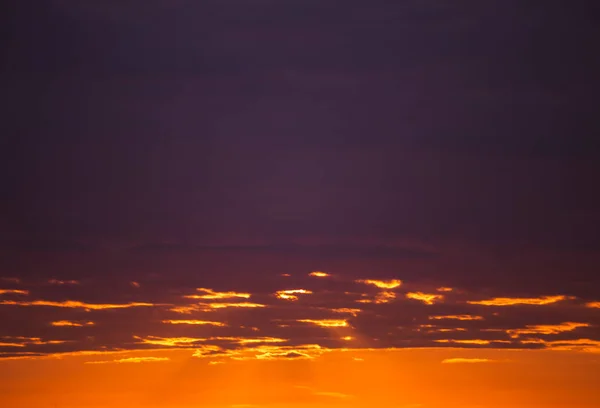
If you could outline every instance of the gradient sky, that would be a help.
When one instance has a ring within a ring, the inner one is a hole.
[[[49,407],[262,408],[382,407],[387,408],[592,408],[600,405],[594,381],[600,374],[600,213],[597,96],[600,92],[599,9],[596,1],[461,0],[347,1],[313,0],[147,0],[11,0],[3,3],[1,72],[0,177],[0,405],[9,408]]]

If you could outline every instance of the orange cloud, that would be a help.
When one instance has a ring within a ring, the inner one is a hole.
[[[358,316],[356,315],[362,311],[363,310],[356,308],[333,308],[335,309],[330,309],[332,312],[337,313],[347,313],[353,316]]]
[[[388,303],[394,299],[396,298],[396,294],[394,292],[388,291],[380,291],[376,296],[374,302],[377,304]]]
[[[297,321],[312,324],[322,327],[349,327],[349,323],[345,320],[339,319],[302,319]]]
[[[597,302],[590,302],[586,303],[586,307],[591,308],[600,308],[600,301],[595,301]]]
[[[406,298],[417,300],[422,302],[428,305],[432,305],[444,299],[444,295],[434,294],[430,294],[419,292],[410,292],[406,294]]]
[[[281,290],[276,292],[275,295],[277,298],[287,300],[293,301],[297,301],[299,299],[298,294],[312,294],[313,292],[309,290],[301,289],[295,289],[291,290]]]
[[[263,304],[262,304],[247,302],[241,302],[239,303],[211,303],[207,305],[208,307],[212,309],[233,308],[263,308],[267,306]]]
[[[229,292],[217,292],[211,289],[205,288],[197,288],[196,290],[200,292],[204,292],[204,294],[198,295],[188,295],[184,296],[185,298],[196,299],[212,299],[210,300],[219,299],[223,299],[242,298],[247,299],[252,296],[248,293],[240,293],[228,291]]]
[[[25,347],[25,344],[23,343],[4,342],[0,342],[0,347]]]
[[[223,327],[227,326],[225,323],[213,321],[197,320],[164,320],[161,322],[168,324],[174,324],[195,325],[210,325],[214,326]]]
[[[134,281],[130,282],[130,285],[135,288],[140,288],[141,286],[138,282]]]
[[[398,287],[401,286],[402,282],[403,281],[395,279],[389,280],[377,280],[365,279],[363,280],[358,280],[355,282],[359,283],[376,286],[377,288],[384,289],[393,289]]]
[[[38,301],[9,301],[8,300],[0,302],[0,305],[32,306],[41,306],[63,308],[83,309],[87,311],[94,310],[119,309],[138,307],[146,307],[155,306],[154,304],[137,302],[122,304],[93,304],[69,300],[60,302],[56,301],[36,300]]]
[[[559,334],[559,333],[572,331],[578,328],[591,326],[587,323],[566,322],[561,324],[553,325],[528,325],[524,328],[518,329],[510,329],[506,331],[511,337],[516,338],[522,335],[527,334],[543,334],[547,335],[554,334]]]
[[[436,289],[439,292],[449,292],[453,291],[453,288],[449,287],[440,287]]]
[[[0,289],[0,295],[7,294],[30,295],[28,290],[10,289]]]
[[[310,275],[308,276],[321,278],[327,277],[330,277],[331,275],[327,273],[319,271],[314,271],[308,274]]]
[[[127,358],[115,360],[101,361],[92,361],[84,363],[86,364],[105,364],[114,363],[118,364],[125,363],[137,363],[158,362],[162,362],[171,360],[167,357],[133,357],[131,358]]]
[[[429,320],[445,320],[443,319],[454,320],[468,321],[477,320],[483,320],[483,317],[478,315],[435,315],[433,316],[428,316]]]
[[[556,303],[565,300],[567,296],[561,295],[555,296],[545,296],[537,298],[515,298],[503,297],[495,298],[487,300],[475,301],[467,301],[467,303],[471,304],[489,306],[502,306],[525,305],[546,305]]]
[[[444,364],[448,364],[467,363],[484,363],[493,362],[494,360],[487,359],[485,358],[447,358],[449,359],[445,359],[440,363]]]
[[[61,321],[57,321],[51,322],[51,325],[57,327],[78,327],[91,326],[95,325],[95,323],[91,321],[82,322],[78,322],[63,320]]]
[[[138,336],[134,336],[135,339],[140,341],[137,343],[143,344],[147,344],[164,346],[175,347],[189,345],[194,343],[206,341],[206,338],[175,337],[171,338],[158,337],[154,336],[148,336],[144,338]]]

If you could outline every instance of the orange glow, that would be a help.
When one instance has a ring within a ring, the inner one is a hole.
[[[487,300],[475,301],[468,301],[467,303],[471,304],[487,306],[502,306],[525,305],[546,305],[556,303],[565,300],[567,296],[561,295],[555,296],[546,296],[538,298],[513,298],[505,297],[495,298]]]
[[[591,308],[600,308],[600,301],[596,302],[590,302],[586,303],[586,307]]]
[[[240,352],[237,359],[224,359],[214,354],[225,354],[229,352],[213,345],[198,353],[193,350],[143,350],[115,353],[103,353],[67,355],[60,358],[36,358],[0,360],[1,406],[9,408],[55,405],[60,408],[148,408],[289,408],[467,408],[563,408],[567,407],[596,408],[600,405],[600,395],[597,391],[597,380],[600,376],[600,365],[589,354],[572,351],[477,349],[386,349],[331,351],[325,353],[320,349],[307,347],[303,349],[267,347]],[[36,392],[19,392],[29,388]]]
[[[436,289],[439,292],[452,292],[453,290],[453,288],[449,287],[440,287]]]
[[[406,298],[417,300],[422,302],[428,305],[432,305],[444,299],[444,295],[434,294],[429,294],[421,292],[410,292],[406,294]]]
[[[262,308],[266,307],[266,305],[249,302],[242,302],[238,303],[211,303],[207,306],[213,309],[234,308]]]

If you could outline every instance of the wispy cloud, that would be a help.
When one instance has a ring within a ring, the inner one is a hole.
[[[500,297],[486,300],[472,301],[467,301],[467,303],[475,305],[492,306],[502,306],[525,305],[546,305],[556,303],[565,300],[567,296],[561,295],[554,296],[546,296],[535,298],[522,298]]]
[[[397,279],[387,280],[360,279],[355,282],[374,286],[380,289],[392,289],[400,287],[402,285],[402,281]]]
[[[548,335],[555,334],[572,331],[578,328],[586,327],[590,327],[590,324],[586,323],[568,322],[554,325],[526,325],[525,328],[511,329],[507,330],[507,332],[511,337],[515,338],[523,335],[540,334]]]
[[[292,301],[296,301],[300,298],[299,297],[298,295],[303,294],[312,294],[313,292],[309,290],[303,289],[294,289],[290,290],[282,290],[275,292],[275,296],[280,299]]]
[[[30,307],[51,307],[62,308],[83,309],[88,311],[93,310],[120,309],[139,307],[150,307],[155,305],[151,303],[136,302],[121,304],[95,304],[69,300],[65,301],[49,301],[45,300],[25,301],[12,301],[6,300],[0,302],[0,305],[10,305]]]
[[[64,320],[60,320],[62,321],[57,321],[51,322],[51,325],[57,327],[77,327],[94,326],[95,324],[94,322],[90,321],[80,322]]]
[[[320,278],[330,277],[331,275],[327,273],[319,271],[314,271],[308,274],[310,275],[308,276]]]
[[[432,305],[444,299],[444,296],[439,294],[431,294],[420,292],[410,292],[406,294],[406,298],[420,301],[428,305]]]
[[[348,321],[344,319],[301,319],[297,322],[307,323],[315,325],[322,327],[349,327]]]
[[[251,294],[247,293],[241,293],[229,291],[223,292],[218,292],[208,288],[197,288],[196,290],[202,294],[194,295],[185,295],[184,298],[197,299],[205,299],[210,300],[223,299],[242,298],[247,299],[251,297]]]
[[[430,320],[457,320],[464,321],[483,320],[483,317],[478,315],[434,315],[427,318]]]
[[[84,364],[120,364],[127,363],[125,364],[136,363],[140,363],[161,362],[170,361],[170,358],[166,357],[133,357],[127,358],[114,360],[98,361],[89,361]]]
[[[493,360],[484,358],[449,358],[442,360],[441,364],[455,364],[470,363],[468,364],[475,363],[485,363],[494,362],[497,360]]]
[[[228,325],[222,322],[213,321],[199,320],[163,320],[162,322],[166,324],[183,325],[209,325],[213,326],[224,327]]]
[[[25,295],[29,295],[29,291],[28,290],[10,289],[0,289],[0,295],[8,294]]]

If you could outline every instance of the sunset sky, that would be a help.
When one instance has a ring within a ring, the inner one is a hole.
[[[598,121],[600,10],[596,1],[438,0],[8,0],[2,7],[0,190],[0,407],[5,408],[514,408],[598,408],[600,404],[600,218]]]

